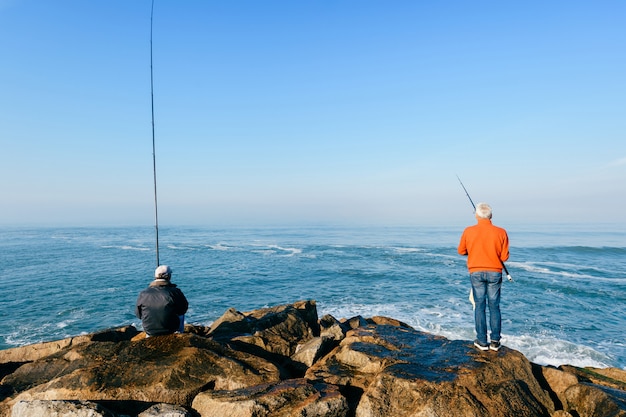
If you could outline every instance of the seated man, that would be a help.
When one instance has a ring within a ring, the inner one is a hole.
[[[155,336],[175,333],[177,331],[182,333],[184,329],[184,315],[187,311],[188,307],[188,302],[182,291],[174,284],[170,282],[172,270],[166,265],[162,265],[155,269],[155,278],[146,289],[140,292],[136,303],[135,312],[136,316],[141,319],[143,328],[147,336]]]

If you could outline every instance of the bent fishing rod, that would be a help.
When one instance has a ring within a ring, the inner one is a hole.
[[[457,174],[457,178],[462,187],[466,194],[474,210],[474,214],[476,211],[476,207],[466,188],[462,182],[458,175]],[[513,280],[506,267],[506,266],[502,260],[500,260],[502,266],[508,280],[512,282]]]

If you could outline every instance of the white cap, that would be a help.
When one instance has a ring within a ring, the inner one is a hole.
[[[166,265],[161,265],[156,268],[154,275],[155,275],[155,279],[170,279],[171,275],[172,272],[170,267]]]

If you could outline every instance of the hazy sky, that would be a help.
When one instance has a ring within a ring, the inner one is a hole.
[[[622,1],[542,1],[508,2],[433,1],[155,0],[153,24],[154,102],[159,212],[160,225],[360,223],[365,224],[454,224],[472,222],[471,207],[457,180],[458,173],[474,200],[492,203],[495,224],[542,222],[626,222],[626,3]],[[0,225],[151,225],[154,220],[150,70],[150,0],[0,0],[0,150],[2,158]]]

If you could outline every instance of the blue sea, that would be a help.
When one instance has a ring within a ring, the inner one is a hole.
[[[173,280],[185,293],[190,303],[187,322],[208,326],[230,307],[244,311],[306,299],[316,299],[319,316],[330,314],[337,318],[382,315],[402,320],[420,330],[455,339],[474,340],[473,313],[468,298],[470,285],[464,257],[455,254],[462,227],[349,227],[311,226],[303,227],[221,228],[199,227],[161,227],[159,231],[159,262],[173,267]],[[502,294],[503,344],[523,352],[530,360],[539,364],[626,368],[626,228],[608,225],[506,226],[511,242],[511,257],[507,265],[515,282],[504,281]],[[155,227],[44,228],[2,227],[0,233],[0,349],[59,339],[123,325],[141,326],[133,312],[136,295],[150,283],[156,263]]]

